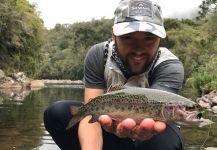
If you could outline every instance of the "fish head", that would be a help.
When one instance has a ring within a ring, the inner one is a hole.
[[[194,111],[187,111],[178,109],[176,112],[176,114],[174,116],[174,122],[179,125],[187,125],[192,126],[190,125],[195,125],[199,126],[203,121],[201,120],[202,116],[202,112]]]
[[[201,112],[195,111],[186,111],[186,107],[182,105],[170,104],[171,105],[166,105],[163,110],[163,115],[165,118],[167,120],[176,124],[181,125],[197,125],[199,126],[203,121],[201,120],[202,114]]]

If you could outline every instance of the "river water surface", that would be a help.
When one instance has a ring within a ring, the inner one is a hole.
[[[51,87],[31,92],[24,98],[17,96],[9,97],[0,92],[0,149],[3,150],[60,150],[53,141],[49,134],[45,129],[43,123],[43,113],[46,108],[52,103],[56,101],[63,100],[68,100],[73,99],[82,101],[83,97],[83,88],[79,87]],[[217,127],[216,122],[214,124],[200,128],[196,127],[182,127],[181,130],[185,139],[185,146],[187,150],[191,150],[210,149],[206,147],[215,147],[211,150],[217,150]],[[217,117],[209,114],[206,116],[213,121],[217,122]]]

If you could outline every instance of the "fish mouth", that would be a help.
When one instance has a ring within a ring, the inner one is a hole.
[[[182,115],[182,119],[179,123],[179,121],[177,122],[178,124],[191,125],[200,125],[200,123],[204,122],[201,120],[202,116],[202,112],[195,111],[191,111],[179,110],[178,113]]]
[[[185,117],[186,121],[191,121],[200,120],[202,117],[202,112],[192,111],[194,112],[186,112],[187,114],[186,119]]]
[[[179,110],[179,114],[183,115],[182,116],[182,119],[180,121],[176,121],[177,124],[182,125],[187,125],[191,126],[195,125],[199,127],[204,127],[202,126],[210,125],[214,123],[212,120],[208,119],[206,119],[202,118],[202,112],[194,111],[187,111]]]

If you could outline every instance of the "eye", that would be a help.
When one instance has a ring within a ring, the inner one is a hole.
[[[132,39],[132,37],[128,35],[123,35],[125,36],[120,36],[120,38],[124,40],[128,40]]]
[[[147,35],[149,36],[145,36],[145,41],[150,41],[158,39],[157,38],[157,36],[151,35]]]

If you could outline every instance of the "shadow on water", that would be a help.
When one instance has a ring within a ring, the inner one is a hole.
[[[36,91],[28,92],[12,93],[4,93],[0,92],[0,140],[1,150],[11,150],[15,149],[20,150],[60,150],[53,141],[49,134],[45,129],[43,123],[43,113],[46,108],[52,103],[56,101],[63,100],[68,100],[72,99],[77,100],[83,100],[83,88],[75,87],[77,88],[67,87],[58,87],[54,86],[52,87],[46,88]],[[181,131],[183,134],[186,143],[185,148],[187,150],[201,150],[208,147],[217,147],[217,126],[215,122],[214,124],[200,128],[194,127],[182,127]],[[208,118],[217,123],[217,117],[207,114]]]
[[[53,87],[51,88],[45,88],[38,91],[34,91],[29,93],[29,95],[24,98],[21,95],[19,99],[15,99],[11,98],[11,94],[0,93],[0,140],[1,150],[11,150],[15,149],[20,150],[60,150],[54,143],[52,139],[49,135],[45,130],[43,123],[43,113],[46,108],[52,103],[59,100],[71,100],[69,99],[82,100],[83,98],[83,89],[79,88],[61,88]]]

